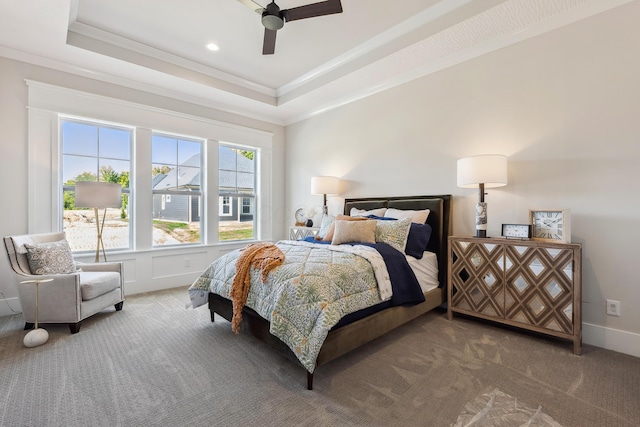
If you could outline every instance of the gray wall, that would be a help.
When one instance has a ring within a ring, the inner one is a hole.
[[[310,178],[315,175],[336,175],[344,180],[341,197],[453,193],[453,232],[457,235],[474,235],[474,207],[478,191],[456,188],[456,159],[470,155],[500,153],[508,156],[508,186],[487,191],[489,235],[498,236],[502,222],[527,223],[529,208],[571,208],[573,242],[583,243],[583,314],[585,342],[640,355],[640,297],[635,244],[640,241],[640,82],[640,28],[637,24],[639,1],[514,45],[288,127],[286,161],[288,211],[301,206],[321,205],[321,196],[309,195]],[[622,317],[605,316],[605,299],[621,300]],[[340,211],[340,198],[333,198],[333,210]]]

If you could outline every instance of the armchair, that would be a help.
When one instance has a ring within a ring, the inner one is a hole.
[[[114,262],[77,264],[77,271],[66,274],[32,274],[25,244],[36,246],[65,240],[65,233],[47,233],[4,237],[4,242],[9,258],[10,263],[18,282],[36,279],[45,279],[50,278],[54,280],[39,287],[38,323],[68,323],[72,334],[79,332],[82,320],[112,305],[119,311],[123,308],[124,294],[122,263]],[[36,316],[35,293],[35,283],[18,283],[18,293],[25,321],[25,330],[33,328]]]

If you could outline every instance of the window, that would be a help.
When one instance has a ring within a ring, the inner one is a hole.
[[[202,141],[161,134],[152,134],[152,181],[153,203],[153,245],[172,245],[196,243],[201,243],[200,223],[202,198],[201,189],[201,167]]]
[[[232,214],[231,208],[232,198],[227,196],[222,196],[220,197],[219,198],[219,215],[222,216],[231,216]]]
[[[245,214],[253,214],[253,198],[242,197],[242,213]]]
[[[132,130],[128,128],[81,120],[61,119],[62,168],[63,228],[72,251],[85,251],[96,250],[96,231],[95,214],[91,208],[76,208],[75,203],[75,183],[79,181],[94,181],[118,183],[122,185],[122,208],[107,209],[104,227],[102,234],[105,249],[126,249],[131,247],[129,199],[131,195],[129,185],[132,143]]]
[[[219,241],[229,241],[253,239],[256,237],[255,233],[256,213],[254,208],[256,196],[256,163],[257,151],[241,147],[221,144],[219,148],[219,195],[221,200],[219,222]]]

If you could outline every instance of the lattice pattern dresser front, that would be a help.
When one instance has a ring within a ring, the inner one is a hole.
[[[491,238],[449,237],[448,279],[448,316],[451,321],[453,312],[461,313],[567,339],[573,341],[575,354],[581,353],[581,244],[576,244]]]

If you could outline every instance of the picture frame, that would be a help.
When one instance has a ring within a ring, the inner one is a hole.
[[[532,233],[532,239],[541,241],[571,243],[571,230],[570,209],[531,209],[529,212],[529,221],[533,228]]]

